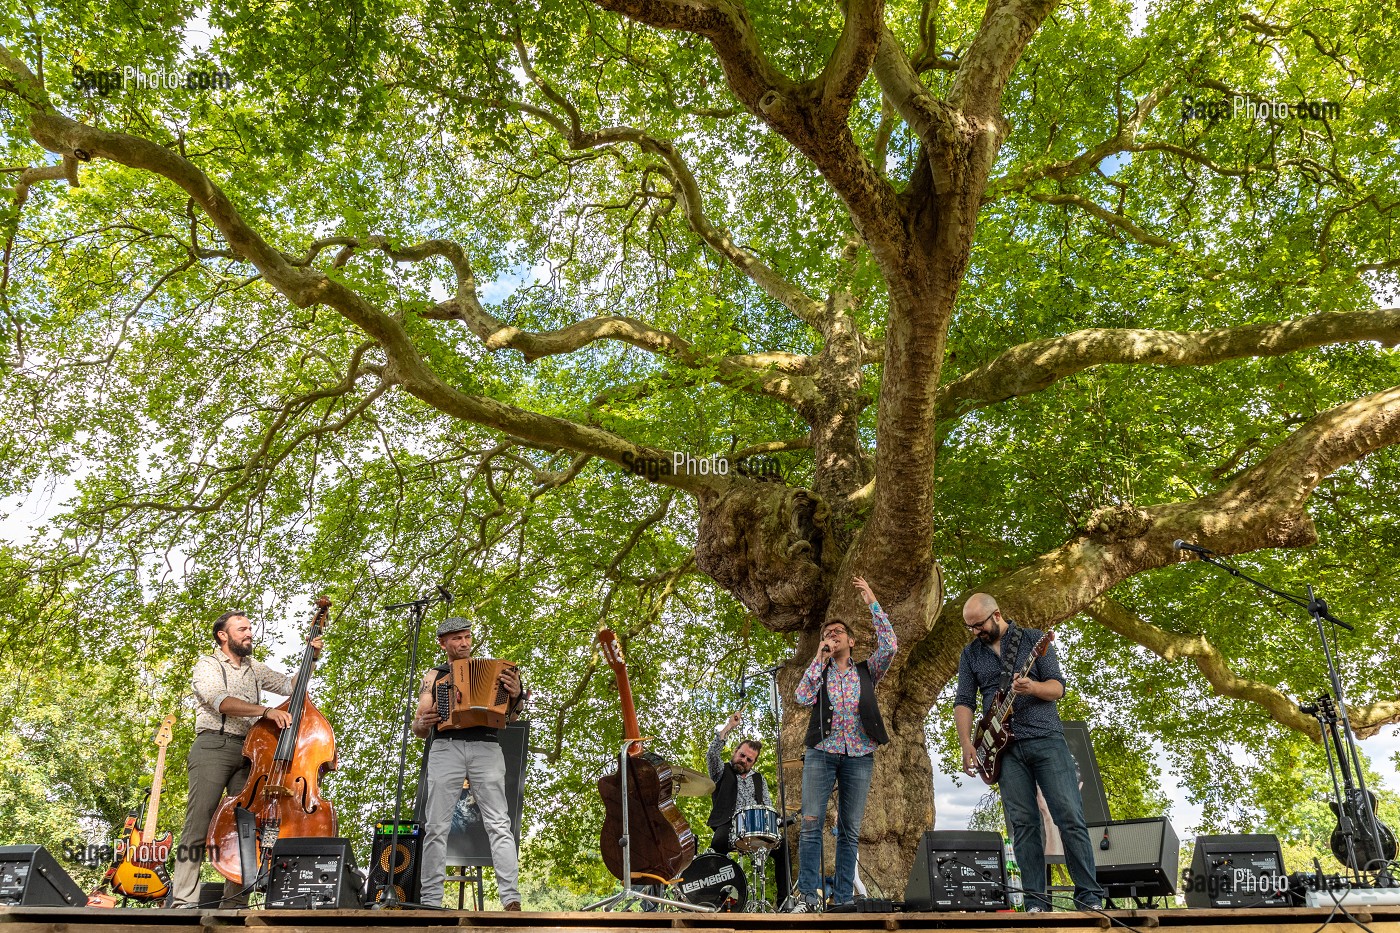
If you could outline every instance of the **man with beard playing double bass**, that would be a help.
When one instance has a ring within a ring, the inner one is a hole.
[[[242,610],[230,610],[220,615],[211,626],[217,650],[198,659],[192,671],[192,689],[197,702],[195,739],[187,761],[189,786],[186,811],[168,905],[176,907],[219,906],[198,904],[200,867],[206,853],[206,833],[224,794],[237,795],[243,790],[251,765],[242,753],[247,733],[258,720],[266,717],[281,730],[291,723],[291,713],[262,703],[262,690],[288,695],[293,690],[291,678],[250,657],[253,652],[252,624]],[[224,899],[231,906],[246,905],[248,886],[226,882]],[[318,659],[323,645],[319,636],[310,642]]]

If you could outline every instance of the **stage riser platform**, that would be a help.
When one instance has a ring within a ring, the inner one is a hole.
[[[776,914],[593,913],[481,912],[466,911],[268,910],[263,911],[35,908],[0,908],[0,933],[341,933],[500,933],[620,933],[682,929],[719,933],[853,933],[857,931],[952,930],[967,933],[1075,933],[1124,928],[1099,915],[1084,913],[984,913]],[[1150,933],[1313,933],[1330,917],[1327,909],[1289,908],[1265,910],[1170,910],[1112,911],[1113,918],[1127,927]],[[1376,933],[1400,933],[1400,906],[1353,909],[1350,913]],[[1326,928],[1327,933],[1362,933],[1362,929],[1339,913]]]

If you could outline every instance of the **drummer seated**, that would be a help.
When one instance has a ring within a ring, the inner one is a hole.
[[[736,714],[717,734],[707,750],[707,767],[710,778],[716,783],[712,798],[712,809],[708,824],[714,833],[711,846],[716,853],[727,854],[735,850],[735,843],[740,836],[751,831],[768,832],[767,816],[759,812],[741,820],[736,828],[735,820],[748,811],[771,810],[771,802],[763,776],[753,769],[762,749],[761,741],[754,739],[745,740],[736,747],[727,762],[724,757],[724,740],[739,718]],[[776,825],[771,832],[776,834]]]

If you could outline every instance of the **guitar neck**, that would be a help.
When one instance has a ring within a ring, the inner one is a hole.
[[[1027,677],[1036,662],[1045,653],[1040,650],[1041,642],[1047,642],[1050,636],[1048,631],[1033,648],[1025,663],[1016,671],[1015,676],[1022,677]],[[995,716],[999,719],[1004,719],[1011,709],[1016,696],[1008,691],[1003,698],[1001,704],[997,706]]]
[[[633,741],[641,738],[635,707],[626,665],[616,634],[608,629],[600,629],[597,639],[608,663],[614,673],[619,693],[624,725],[624,738]],[[630,755],[642,754],[641,744],[631,744],[628,749]]]
[[[143,839],[148,840],[154,838],[157,821],[162,786],[166,752],[166,748],[163,744],[159,749],[156,765],[153,775],[150,799],[148,804],[145,822],[143,826]]]

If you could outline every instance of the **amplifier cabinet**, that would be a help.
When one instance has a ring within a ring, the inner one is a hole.
[[[1191,867],[1182,877],[1187,907],[1204,908],[1289,907],[1289,880],[1284,869],[1280,843],[1273,834],[1228,834],[1196,837]]]
[[[955,910],[988,911],[1009,909],[1006,887],[1003,844],[999,833],[972,831],[926,831],[921,839],[905,892],[905,911],[936,911]]]
[[[1107,889],[1110,897],[1150,897],[1174,895],[1179,862],[1179,842],[1174,830],[1164,817],[1092,823],[1088,825],[1089,840],[1095,857],[1097,881]]]
[[[308,909],[359,908],[362,901],[355,859],[348,840],[341,838],[279,838],[274,847],[269,871],[266,908],[297,908]]]
[[[37,845],[0,846],[0,907],[28,906],[87,907],[88,897],[44,847]]]

